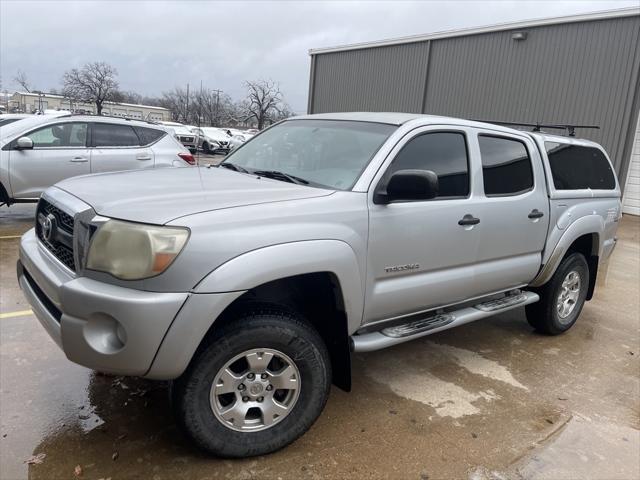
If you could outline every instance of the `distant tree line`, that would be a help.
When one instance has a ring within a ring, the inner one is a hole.
[[[134,91],[122,91],[117,80],[118,72],[114,67],[104,62],[90,62],[79,68],[74,68],[64,73],[62,80],[62,91],[51,89],[49,93],[58,93],[75,102],[95,103],[98,116],[102,114],[104,102],[113,102],[139,104],[164,107],[170,110],[173,120],[190,125],[226,125],[251,124],[260,129],[272,123],[291,116],[292,112],[285,100],[277,82],[264,79],[245,81],[246,97],[236,101],[223,91],[202,86],[176,87],[172,90],[162,93],[161,97],[144,96]],[[15,82],[28,92],[35,91],[26,74],[19,70],[14,78]]]

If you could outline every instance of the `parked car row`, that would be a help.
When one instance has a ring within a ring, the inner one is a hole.
[[[22,118],[2,115],[0,119],[0,204],[36,201],[45,189],[63,179],[85,174],[149,168],[195,165],[195,158],[181,143],[162,126],[147,122],[108,117],[77,115],[28,115]]]
[[[254,136],[259,131],[254,129],[247,130],[231,129],[227,129],[215,127],[202,127],[186,125],[176,122],[163,121],[158,123],[194,154],[199,150],[206,154],[227,154],[232,149],[241,145],[246,141]]]

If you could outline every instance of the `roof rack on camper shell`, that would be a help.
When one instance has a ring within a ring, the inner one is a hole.
[[[600,127],[596,125],[584,125],[562,124],[547,124],[538,122],[534,123],[508,122],[479,119],[475,119],[473,120],[497,125],[508,126],[515,126],[532,127],[532,132],[540,132],[542,128],[548,128],[566,130],[569,137],[575,137],[575,128],[590,129],[600,129]]]

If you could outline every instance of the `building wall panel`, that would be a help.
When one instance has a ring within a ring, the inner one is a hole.
[[[428,43],[422,43],[331,53],[317,56],[314,75],[312,81],[315,85],[311,107],[314,113],[349,111],[388,111],[421,112],[428,56]]]

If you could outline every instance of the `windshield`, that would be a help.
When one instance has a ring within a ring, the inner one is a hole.
[[[258,171],[275,171],[304,180],[311,184],[333,189],[346,190],[352,188],[358,178],[375,153],[397,127],[385,124],[353,121],[319,120],[290,120],[275,126],[248,141],[228,156],[223,163],[232,164],[249,172]]]
[[[48,122],[56,118],[55,117],[44,115],[34,115],[24,118],[23,118],[11,123],[0,125],[0,140],[4,140],[23,131],[25,131],[34,126]]]

